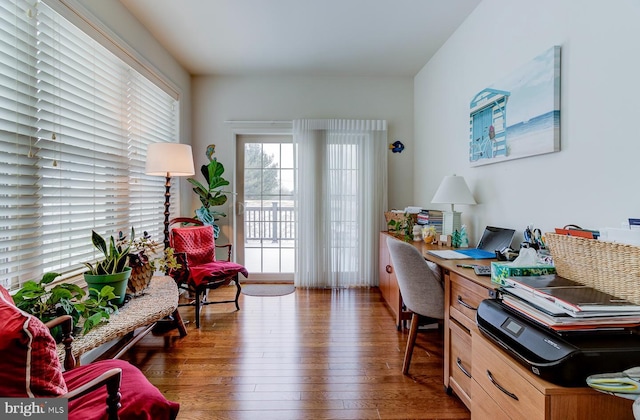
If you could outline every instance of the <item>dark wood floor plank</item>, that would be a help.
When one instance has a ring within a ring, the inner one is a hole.
[[[298,290],[293,294],[281,297],[240,297],[241,310],[236,312],[232,304],[210,305],[203,309],[200,329],[195,329],[193,308],[180,307],[182,318],[190,321],[187,327],[189,335],[179,339],[175,330],[149,335],[125,355],[125,359],[140,367],[145,374],[168,398],[181,403],[179,419],[260,419],[395,419],[399,418],[469,420],[469,412],[455,396],[448,396],[443,390],[443,332],[438,330],[426,330],[418,335],[409,377],[402,375],[401,368],[407,334],[396,330],[393,319],[376,289]],[[210,298],[232,296],[235,287],[211,292]]]

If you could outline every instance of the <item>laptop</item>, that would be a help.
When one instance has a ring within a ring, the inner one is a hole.
[[[510,246],[515,233],[514,229],[503,228],[487,226],[484,231],[482,236],[479,241],[476,248],[449,250],[432,250],[427,252],[444,259],[485,259],[496,258],[495,250],[501,250]]]

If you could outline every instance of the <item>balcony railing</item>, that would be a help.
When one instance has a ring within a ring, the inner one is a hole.
[[[295,239],[295,218],[294,207],[290,206],[286,207],[282,207],[278,206],[278,202],[272,202],[271,207],[261,206],[248,206],[244,208],[244,233],[245,241],[252,240],[270,240],[274,243],[283,240],[291,240]]]

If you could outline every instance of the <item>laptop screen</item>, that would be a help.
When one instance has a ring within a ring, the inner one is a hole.
[[[497,227],[487,226],[477,246],[477,248],[490,252],[493,252],[497,250],[501,250],[507,247],[510,247],[515,231],[514,229],[501,228]]]

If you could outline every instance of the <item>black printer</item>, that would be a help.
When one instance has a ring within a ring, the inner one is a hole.
[[[599,373],[618,372],[640,365],[640,336],[633,329],[613,332],[597,331],[560,335],[551,330],[538,325],[530,321],[513,309],[505,305],[499,299],[488,299],[481,302],[477,311],[476,321],[480,332],[490,340],[503,348],[530,371],[541,378],[558,385],[570,387],[586,386],[585,379],[590,375]]]

